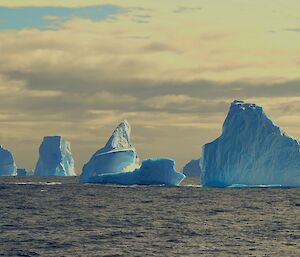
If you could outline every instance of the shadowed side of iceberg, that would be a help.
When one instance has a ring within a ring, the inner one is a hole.
[[[188,177],[200,177],[201,173],[200,165],[199,164],[200,160],[198,159],[196,160],[192,160],[187,163],[182,169],[182,173]]]
[[[125,172],[97,175],[99,176],[90,177],[88,181],[90,183],[108,184],[131,185],[157,185],[176,186],[180,184],[184,180],[185,176],[181,173],[177,172],[174,168],[174,161],[169,159],[150,159],[143,161],[141,167],[131,172]]]
[[[22,168],[18,168],[17,171],[17,176],[22,177],[27,175],[27,173],[26,169]]]
[[[89,162],[84,165],[82,173],[80,177],[80,182],[83,183],[89,182],[90,178],[95,177],[95,174],[100,174],[98,175],[106,174],[123,172],[127,169],[132,165],[133,161],[136,157],[136,152],[132,149],[124,149],[112,151],[105,153],[98,154],[93,157],[93,162]],[[132,170],[136,168],[136,166],[132,168]]]
[[[14,159],[14,158],[11,152],[3,148],[1,144],[0,147],[0,176],[14,176],[18,173],[16,173],[17,169]]]

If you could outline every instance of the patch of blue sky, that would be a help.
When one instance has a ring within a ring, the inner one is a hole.
[[[91,6],[71,8],[67,7],[19,7],[15,8],[11,7],[0,7],[0,29],[9,29],[18,30],[27,28],[28,29],[41,29],[39,30],[57,29],[59,28],[58,24],[65,21],[76,17],[98,21],[104,20],[108,18],[112,15],[119,13],[123,11],[120,7],[113,5],[100,5],[96,6]]]

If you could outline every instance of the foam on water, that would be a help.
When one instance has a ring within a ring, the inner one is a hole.
[[[253,185],[237,184],[233,184],[226,187],[229,188],[282,188],[283,186],[278,184],[270,185]]]
[[[190,187],[197,188],[201,188],[204,186],[200,185],[189,184],[185,185],[181,185],[178,187]]]
[[[6,184],[22,185],[49,185],[47,186],[56,185],[60,185],[63,183],[61,182],[10,182],[12,183],[8,183]]]

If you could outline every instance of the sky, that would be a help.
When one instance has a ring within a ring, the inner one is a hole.
[[[202,145],[218,137],[230,103],[236,98],[261,105],[272,120],[290,135],[300,139],[300,1],[296,0],[163,0],[159,1],[139,0],[114,0],[108,1],[84,0],[53,0],[49,1],[23,0],[0,0],[0,144],[13,152],[18,166],[33,169],[38,158],[38,148],[44,135],[61,135],[71,142],[77,175],[81,173],[82,166],[94,152],[105,144],[115,126],[124,119],[128,120],[132,127],[131,137],[141,159],[164,156],[175,159],[177,170],[191,159],[199,158]]]

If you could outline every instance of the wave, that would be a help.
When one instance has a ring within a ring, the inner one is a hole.
[[[6,184],[22,185],[50,185],[48,186],[55,185],[59,185],[63,183],[61,182],[10,182],[12,183],[8,183]]]
[[[254,185],[238,184],[233,184],[226,187],[229,188],[282,188],[282,185],[278,184],[264,185],[265,184],[259,185]]]

